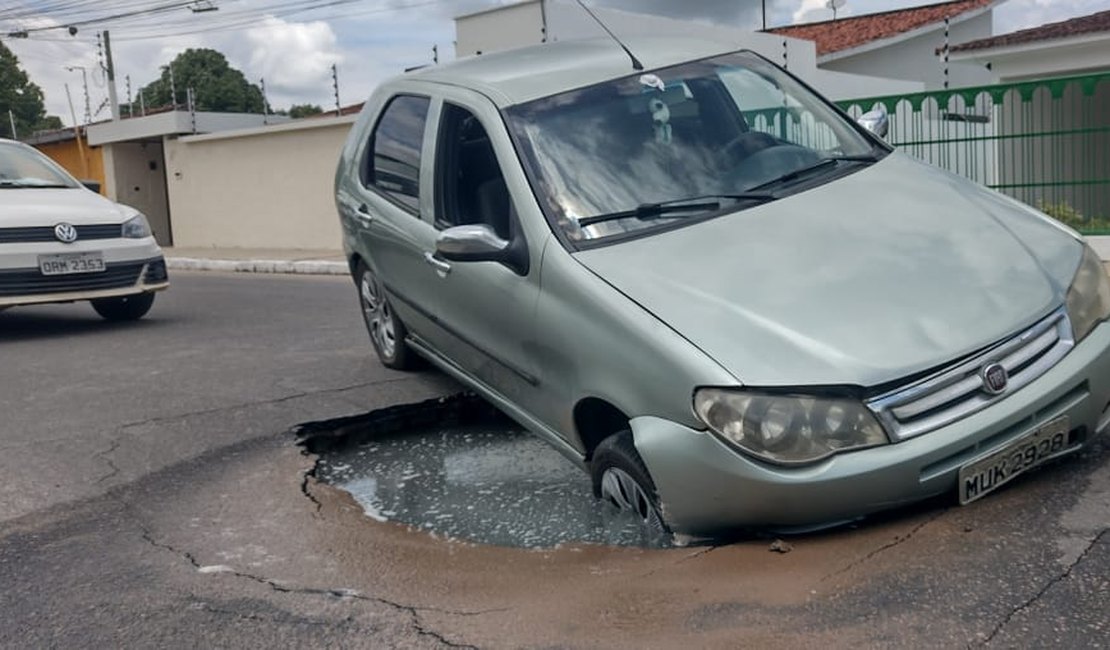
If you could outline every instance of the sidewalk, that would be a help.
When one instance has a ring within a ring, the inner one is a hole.
[[[350,272],[341,250],[284,249],[204,248],[167,247],[163,249],[168,268],[172,270],[307,274],[320,275],[346,275]]]

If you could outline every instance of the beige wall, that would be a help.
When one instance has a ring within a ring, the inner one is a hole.
[[[188,137],[165,141],[169,196],[172,213],[174,246],[182,247],[225,247],[294,249],[340,249],[341,233],[334,203],[333,178],[341,147],[356,116],[337,118],[314,118],[261,129]]]
[[[102,146],[105,169],[107,197],[134,208],[146,215],[158,244],[171,246],[172,242],[163,153],[163,144],[159,141],[120,142]]]

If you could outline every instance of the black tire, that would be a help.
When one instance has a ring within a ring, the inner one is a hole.
[[[103,318],[110,321],[132,321],[140,319],[148,313],[152,306],[155,298],[155,293],[142,293],[126,296],[91,300],[92,308]]]
[[[590,469],[595,497],[608,501],[618,509],[634,511],[648,531],[657,534],[669,534],[670,530],[663,518],[655,485],[634,444],[631,431],[625,430],[603,440],[594,451]]]
[[[355,279],[363,321],[373,347],[381,363],[386,367],[399,370],[410,370],[419,367],[419,358],[405,343],[407,330],[393,309],[380,282],[364,263],[360,262],[356,268]]]

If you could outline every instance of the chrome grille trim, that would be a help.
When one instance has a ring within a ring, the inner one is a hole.
[[[978,411],[1000,400],[1033,381],[1053,366],[1074,347],[1072,328],[1065,309],[1062,307],[1025,331],[968,360],[928,378],[868,400],[867,404],[895,441],[903,440],[934,430]],[[991,395],[985,391],[979,371],[990,363],[1000,363],[1007,371],[1010,380],[1003,394]]]

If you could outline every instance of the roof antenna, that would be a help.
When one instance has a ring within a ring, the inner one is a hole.
[[[583,0],[576,0],[578,5],[592,18],[599,24],[602,28],[624,51],[629,57],[632,63],[633,69],[640,72],[644,69],[642,64],[633,54],[629,49],[584,3]]]

